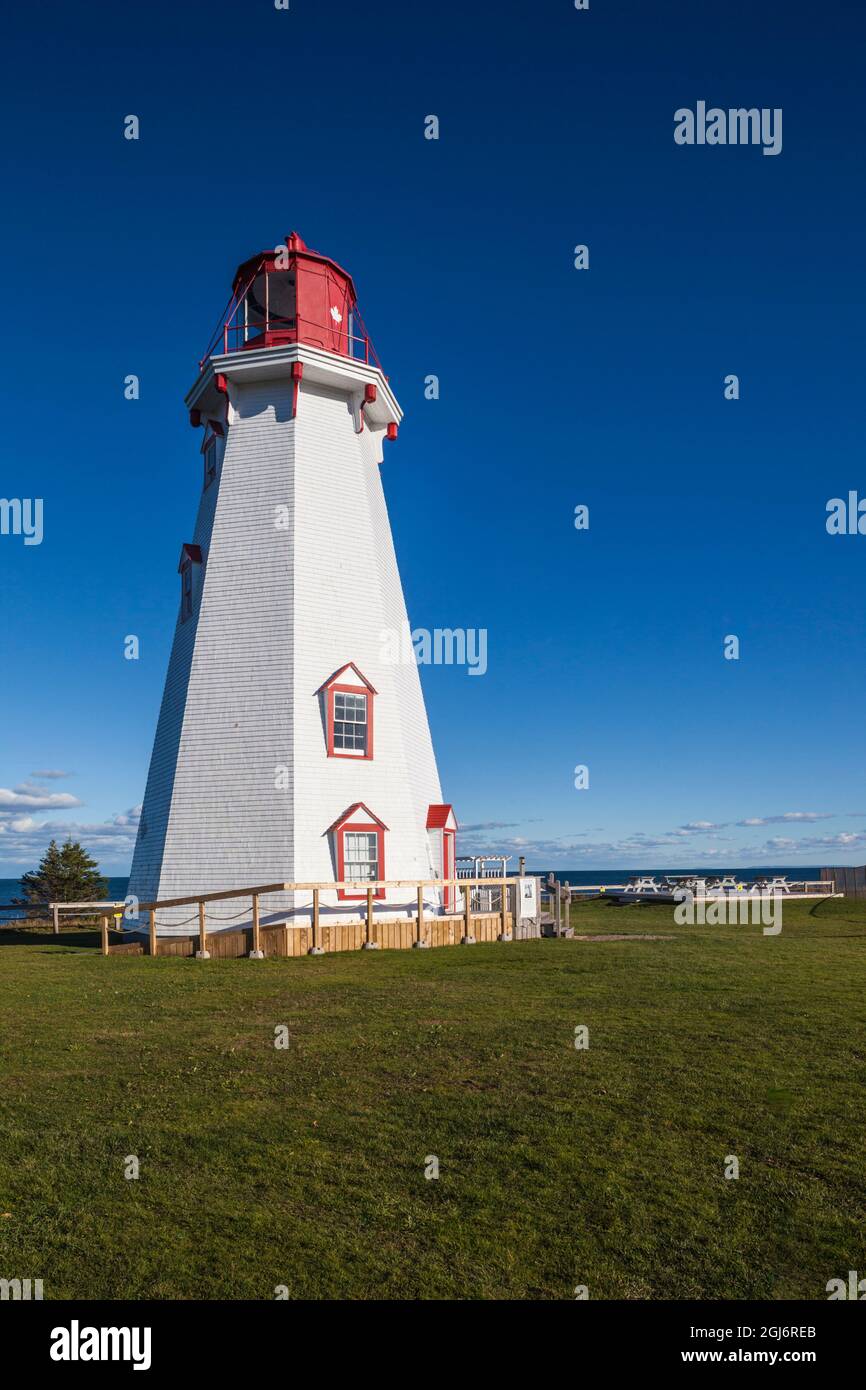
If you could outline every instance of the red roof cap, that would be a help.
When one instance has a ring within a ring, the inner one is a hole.
[[[329,267],[346,282],[353,306],[357,303],[357,296],[352,276],[332,258],[309,248],[297,232],[293,231],[286,236],[285,243],[288,250],[295,259],[311,261]],[[270,249],[261,252],[247,260],[239,266],[234,277],[233,286],[236,292],[240,291],[253,277],[263,265],[273,267],[278,251]]]
[[[453,817],[456,823],[452,804],[432,804],[429,806],[426,829],[446,828],[449,817]]]
[[[352,670],[365,687],[373,694],[378,694],[376,690],[354,662],[350,661],[339,668],[327,678],[315,693],[319,694],[335,683],[347,670]]]
[[[357,810],[363,810],[369,817],[371,822],[375,823],[383,829],[387,830],[388,826],[368,808],[364,802],[357,802],[352,805],[336,819],[328,829],[329,833],[339,828],[349,820]]]
[[[199,564],[202,562],[202,551],[200,546],[192,543],[184,543],[182,546],[181,554],[178,566],[178,572],[181,569],[186,559]]]

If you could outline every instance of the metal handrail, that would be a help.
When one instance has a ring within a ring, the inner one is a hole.
[[[225,322],[223,329],[223,350],[225,355],[236,352],[253,350],[258,346],[266,347],[274,345],[258,341],[270,334],[277,334],[287,337],[294,335],[288,340],[302,346],[305,342],[304,334],[314,330],[323,335],[334,337],[346,345],[346,350],[340,349],[340,355],[355,361],[362,360],[361,354],[356,353],[353,348],[356,343],[363,348],[363,360],[368,366],[372,355],[375,365],[381,367],[367,335],[358,335],[334,324],[322,324],[297,315],[292,319],[267,319],[253,325]]]

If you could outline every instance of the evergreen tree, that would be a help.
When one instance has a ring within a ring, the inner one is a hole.
[[[105,900],[108,890],[107,880],[100,875],[98,866],[80,843],[68,839],[60,848],[55,840],[51,841],[36,870],[22,876],[24,898],[17,901],[23,906],[33,903],[90,901]]]

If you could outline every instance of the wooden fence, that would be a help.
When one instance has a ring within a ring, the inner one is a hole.
[[[843,893],[846,897],[861,898],[866,898],[866,866],[842,866],[821,869],[821,880],[825,882],[834,882],[836,893]]]
[[[102,953],[189,957],[205,959],[288,957],[363,949],[395,949],[424,948],[512,939],[513,914],[509,909],[509,889],[516,885],[515,879],[406,880],[323,883],[282,883],[140,904],[139,911],[148,915],[147,951],[142,942],[114,944],[109,939],[109,916],[102,916]],[[312,892],[310,923],[260,925],[260,899],[268,894],[294,891]],[[321,922],[320,895],[338,890],[366,893],[366,909],[363,920],[340,923]],[[373,893],[380,888],[413,888],[418,895],[415,916],[396,920],[376,919]],[[208,931],[207,904],[248,897],[251,904],[251,926],[236,930]],[[198,931],[195,935],[159,937],[156,918],[158,910],[185,906],[197,907]],[[424,916],[424,887],[444,888],[452,885],[463,892],[464,910],[451,916]],[[495,912],[472,912],[472,888],[500,888],[500,909]]]

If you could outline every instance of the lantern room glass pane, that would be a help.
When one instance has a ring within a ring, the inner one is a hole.
[[[268,294],[269,326],[273,328],[294,328],[296,315],[296,280],[293,272],[285,271],[276,271],[268,275]]]
[[[265,307],[266,297],[266,278],[264,274],[258,274],[246,294],[246,323],[248,328],[261,328],[266,323],[266,311]]]

